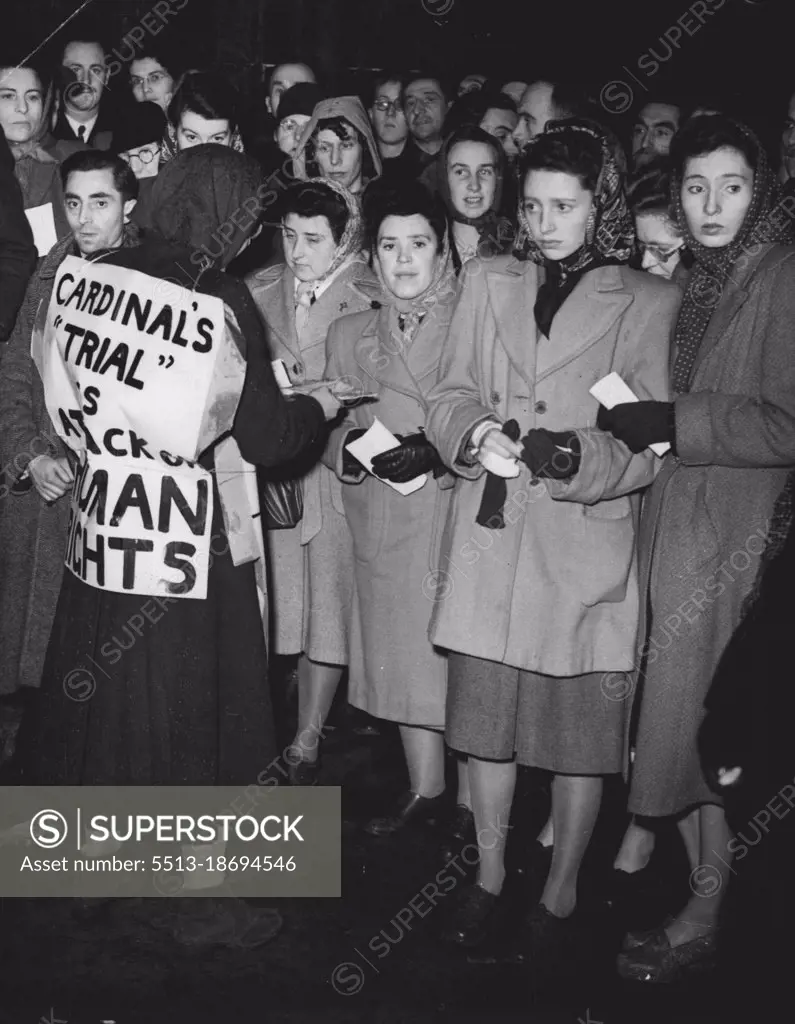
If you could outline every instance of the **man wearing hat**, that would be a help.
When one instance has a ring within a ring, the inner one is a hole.
[[[161,144],[166,131],[166,118],[161,108],[155,102],[145,101],[131,105],[114,136],[114,150],[130,167],[139,182],[139,201],[131,218],[143,230],[150,228],[151,192],[159,170]]]

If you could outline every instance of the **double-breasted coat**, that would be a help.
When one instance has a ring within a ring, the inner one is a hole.
[[[537,334],[533,311],[541,272],[535,264],[503,255],[489,262],[471,261],[465,269],[466,282],[452,321],[436,388],[429,396],[428,436],[458,476],[445,529],[439,571],[439,600],[435,603],[430,635],[434,643],[451,650],[546,675],[567,677],[604,671],[606,688],[613,686],[610,674],[632,669],[639,608],[636,538],[640,492],[652,482],[660,461],[648,450],[634,456],[610,434],[594,429],[599,406],[588,389],[604,376],[616,370],[640,399],[667,399],[670,334],[680,294],[674,285],[622,266],[608,265],[586,272],[554,317],[549,338]],[[518,478],[508,480],[504,530],[475,525],[487,475],[479,463],[463,466],[458,459],[475,426],[488,417],[517,420],[523,434],[535,427],[558,431],[575,427],[583,450],[578,473],[569,480],[535,479],[523,464]]]
[[[440,729],[444,728],[447,658],[428,639],[429,620],[433,608],[440,539],[453,480],[449,473],[435,478],[429,473],[423,487],[405,496],[369,473],[344,474],[342,460],[344,443],[350,429],[371,426],[375,416],[393,433],[406,436],[424,429],[429,411],[429,393],[438,380],[442,348],[450,321],[455,290],[452,286],[426,315],[410,342],[401,332],[394,306],[346,317],[334,322],[328,336],[328,376],[357,376],[367,391],[378,395],[378,402],[353,409],[344,423],[333,431],[324,457],[344,482],[342,499],[353,538],[355,590],[350,627],[349,702],[373,716],[405,724]]]
[[[630,797],[630,811],[651,816],[673,815],[705,802],[720,803],[703,778],[697,750],[697,733],[704,715],[703,704],[721,657],[741,620],[743,604],[755,581],[774,505],[795,462],[795,248],[769,245],[744,255],[732,272],[702,340],[692,374],[689,393],[675,397],[676,457],[668,456],[644,503],[640,548],[643,585],[648,591],[651,620],[641,628],[637,664],[646,659]]]
[[[65,456],[66,448],[54,429],[46,408],[41,380],[30,356],[31,331],[40,304],[48,305],[58,267],[75,246],[71,235],[56,245],[42,261],[29,286],[0,369],[0,465],[5,476],[0,495],[0,620],[3,630],[3,641],[0,645],[0,694],[10,694],[22,687],[39,687],[40,680],[62,578],[70,502],[69,492],[50,505],[46,503],[32,484],[25,493],[13,494],[10,489],[36,455]]]
[[[292,529],[267,531],[267,542],[270,549],[273,621],[273,651],[279,655],[305,653],[313,662],[347,664],[346,624],[352,595],[352,543],[344,512],[340,482],[328,468],[317,461],[311,469],[301,472],[304,508],[302,521]],[[381,292],[374,274],[360,258],[344,265],[311,306],[300,338],[295,326],[295,276],[285,263],[267,267],[248,276],[246,282],[267,326],[272,359],[284,359],[292,384],[324,378],[326,359],[326,336],[331,323],[341,316],[368,308]]]

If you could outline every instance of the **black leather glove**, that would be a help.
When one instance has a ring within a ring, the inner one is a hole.
[[[649,401],[621,403],[609,410],[601,406],[597,418],[597,428],[611,433],[634,453],[639,453],[654,443],[667,442],[673,446],[675,441],[675,407],[673,402]]]
[[[569,479],[577,473],[580,464],[581,450],[579,439],[573,431],[553,432],[540,428],[531,430],[520,441],[523,447],[522,459],[535,476],[560,480]]]
[[[395,483],[406,483],[422,474],[444,468],[438,452],[422,432],[404,437],[397,436],[401,442],[400,446],[375,456],[372,461],[372,472],[382,479]]]
[[[359,476],[366,472],[365,468],[359,460],[351,453],[347,450],[347,445],[356,440],[366,433],[366,428],[356,428],[349,431],[346,436],[343,443],[342,470],[343,475],[348,476]]]

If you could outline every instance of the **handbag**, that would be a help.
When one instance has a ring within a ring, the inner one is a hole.
[[[303,518],[303,493],[301,481],[296,479],[276,480],[265,480],[260,477],[259,482],[261,521],[263,528],[273,530],[294,528]]]

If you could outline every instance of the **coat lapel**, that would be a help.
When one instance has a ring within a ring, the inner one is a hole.
[[[375,382],[384,387],[413,398],[424,405],[425,394],[436,381],[442,347],[449,324],[449,307],[446,316],[439,309],[434,316],[427,315],[410,344],[406,344],[393,319],[390,307],[384,305],[372,318],[354,346],[354,355],[357,365],[362,369],[364,384]]]
[[[517,372],[531,387],[534,372],[536,328],[533,310],[537,290],[538,276],[536,265],[529,261],[512,260],[499,272],[487,272],[487,282],[492,308],[498,324],[499,338]]]
[[[615,322],[632,302],[632,296],[625,291],[620,267],[606,266],[585,274],[558,311],[553,320],[549,340],[541,338],[537,346],[536,365],[536,383],[578,357],[607,333]]]
[[[279,342],[288,349],[296,359],[300,361],[300,350],[295,325],[295,300],[293,276],[285,264],[278,278],[265,287],[272,288],[279,296],[278,301],[267,302],[267,327],[278,336]]]

